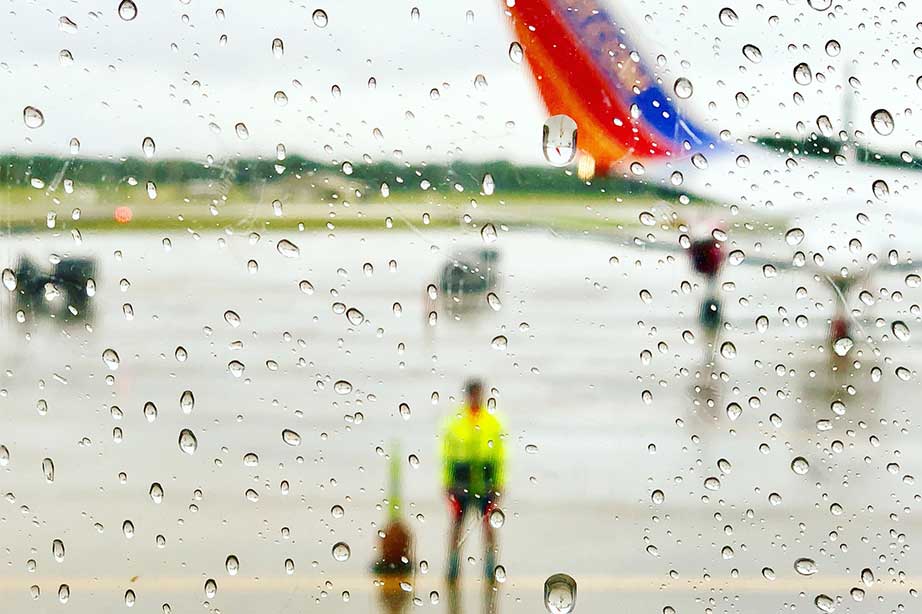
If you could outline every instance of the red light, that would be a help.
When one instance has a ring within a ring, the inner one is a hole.
[[[127,206],[120,206],[115,209],[114,214],[114,218],[117,223],[124,224],[129,222],[133,219],[133,214],[131,208]]]

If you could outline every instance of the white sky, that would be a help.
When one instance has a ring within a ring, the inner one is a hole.
[[[393,158],[392,150],[402,150],[409,160],[444,161],[450,156],[541,163],[540,134],[545,114],[525,65],[512,64],[506,53],[513,36],[500,0],[333,0],[307,3],[276,0],[136,0],[140,13],[131,23],[119,19],[116,0],[6,0],[0,15],[0,151],[69,153],[68,140],[79,137],[82,156],[140,155],[142,138],[149,135],[157,142],[157,158],[241,154],[274,157],[277,142],[285,143],[289,151],[328,161]],[[922,2],[845,2],[828,12],[816,12],[803,0],[767,0],[762,5],[719,0],[641,0],[618,3],[618,14],[634,25],[629,34],[646,62],[655,67],[658,53],[667,57],[658,73],[669,85],[680,75],[692,80],[696,93],[686,102],[687,112],[715,129],[728,129],[737,137],[772,132],[793,133],[799,119],[815,130],[815,118],[825,112],[841,127],[845,63],[852,61],[861,86],[854,100],[856,124],[876,146],[892,151],[911,150],[922,129],[922,112],[911,113],[922,93],[915,83],[922,70],[922,59],[912,51],[922,44]],[[881,138],[870,129],[869,114],[878,107],[888,108],[897,120],[894,134]],[[799,87],[792,78],[793,66],[802,61],[827,77]],[[39,129],[25,128],[21,113],[27,104],[42,109],[47,122]],[[741,20],[732,29],[719,24],[718,11],[725,3],[733,6]],[[745,42],[760,46],[764,57],[759,65],[746,61],[739,50]],[[316,7],[329,13],[329,25],[321,30],[310,21]],[[831,59],[823,50],[830,38],[840,40],[842,53]],[[271,40],[283,38],[286,51],[281,61],[272,56]],[[58,21],[65,14],[79,26],[75,33],[60,31]],[[752,104],[740,111],[733,100],[737,90],[746,92]],[[233,128],[238,121],[247,124],[251,138],[241,142]],[[71,50],[75,63],[63,67],[57,58],[61,49]],[[484,92],[473,87],[474,76],[484,73],[490,86]],[[280,108],[272,100],[277,89],[287,92],[289,104]],[[802,91],[806,102],[799,107],[791,101],[794,90]],[[375,127],[384,131],[383,144],[371,135]],[[419,6],[421,20],[411,21],[412,6]],[[343,89],[339,99],[330,94],[334,83]],[[365,84],[372,75],[378,82],[373,92]],[[476,14],[472,25],[464,18],[468,9]],[[226,13],[224,22],[214,16],[219,6]],[[441,91],[439,100],[429,98],[432,87]],[[221,127],[220,135],[208,128],[211,121]],[[227,46],[218,45],[221,34],[228,35]]]

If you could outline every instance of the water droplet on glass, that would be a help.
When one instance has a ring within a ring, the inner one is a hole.
[[[762,55],[761,50],[756,46],[751,44],[747,44],[743,46],[742,51],[743,55],[752,63],[758,63],[762,60]]]
[[[495,226],[491,223],[486,223],[481,229],[481,236],[484,243],[489,244],[494,243],[497,239],[497,234]]]
[[[875,580],[873,572],[870,568],[864,568],[861,573],[861,579],[863,584],[868,587],[872,586]]]
[[[854,341],[849,337],[845,336],[835,340],[833,344],[833,351],[839,356],[845,356],[854,345]]]
[[[234,555],[230,555],[226,558],[225,565],[228,575],[234,576],[238,574],[239,568],[239,563],[238,558]]]
[[[489,516],[489,521],[490,525],[494,528],[500,528],[504,525],[505,521],[505,515],[503,511],[498,508],[494,508],[491,512]]]
[[[150,401],[146,401],[143,406],[143,414],[148,422],[150,423],[155,421],[157,417],[158,411],[154,403]]]
[[[123,535],[128,539],[133,539],[135,532],[135,528],[131,520],[125,520],[122,525]]]
[[[217,590],[217,585],[215,579],[207,579],[204,585],[204,593],[207,599],[212,599],[216,596]]]
[[[720,480],[716,477],[711,476],[705,479],[703,485],[707,490],[716,491],[720,489],[721,485]]]
[[[890,112],[885,109],[876,109],[871,115],[871,122],[872,126],[877,133],[884,136],[890,135],[894,130],[894,120]]]
[[[232,360],[227,364],[227,369],[233,377],[238,378],[242,377],[245,371],[245,364],[237,360]]]
[[[813,9],[819,11],[825,11],[829,9],[832,5],[833,0],[808,0],[808,5]]]
[[[797,558],[794,563],[794,570],[801,575],[808,576],[817,573],[818,569],[815,561],[809,558]]]
[[[300,256],[300,251],[297,245],[286,239],[282,239],[277,243],[276,248],[278,253],[288,258],[296,258]]]
[[[151,499],[155,504],[159,504],[163,501],[164,491],[160,483],[155,482],[151,484],[149,491],[149,495]]]
[[[813,79],[812,71],[807,63],[801,62],[794,67],[793,74],[794,79],[797,84],[805,86],[810,84]]]
[[[353,389],[352,385],[349,381],[343,380],[339,380],[334,383],[333,389],[336,393],[341,395],[345,395],[351,393]]]
[[[731,27],[737,24],[739,19],[737,14],[732,8],[726,7],[720,10],[718,16],[721,24],[727,27]]]
[[[503,351],[506,350],[508,343],[508,338],[502,335],[498,335],[491,340],[491,347],[494,349]]]
[[[795,227],[787,231],[785,235],[785,240],[789,246],[794,246],[799,245],[803,241],[805,236],[805,232],[800,228]]]
[[[63,542],[59,539],[54,539],[52,545],[52,553],[54,558],[56,562],[63,562],[65,555],[65,548]]]
[[[835,39],[831,39],[826,43],[825,48],[826,53],[831,57],[835,57],[838,56],[841,50],[841,46],[839,42]]]
[[[736,357],[737,351],[735,345],[731,342],[728,341],[721,344],[720,349],[720,355],[726,359],[732,359]]]
[[[665,493],[661,490],[658,489],[653,491],[651,495],[651,499],[652,503],[658,505],[663,503],[665,499]]]
[[[107,367],[111,370],[114,371],[118,369],[120,364],[120,360],[118,354],[112,349],[106,349],[102,354],[102,358]]]
[[[328,16],[326,12],[322,9],[318,9],[313,12],[312,16],[312,20],[315,26],[319,28],[325,28],[328,24]]]
[[[344,542],[337,542],[332,548],[331,553],[333,557],[336,561],[343,562],[347,561],[351,555],[351,551],[348,545]]]
[[[186,390],[181,394],[180,401],[180,408],[184,414],[190,414],[194,407],[195,401],[193,392],[190,390]]]
[[[509,47],[508,54],[509,58],[513,63],[520,64],[522,61],[524,53],[521,44],[517,42],[512,42]]]
[[[905,381],[910,380],[912,376],[912,372],[907,368],[901,366],[896,368],[895,374],[900,380]]]
[[[483,177],[481,185],[482,191],[484,195],[489,196],[493,194],[495,189],[495,183],[492,174],[486,173]]]
[[[192,431],[188,429],[182,429],[179,435],[178,442],[179,447],[184,453],[192,455],[197,449],[198,443],[196,437]]]
[[[909,340],[910,334],[910,330],[906,324],[903,321],[897,320],[892,323],[891,328],[893,334],[900,340],[905,342]]]
[[[142,142],[142,151],[146,158],[150,159],[154,157],[156,149],[156,145],[154,141],[151,137],[145,137]]]
[[[284,429],[281,434],[283,440],[287,445],[292,446],[299,446],[301,442],[301,436],[296,432],[292,430],[288,429]]]
[[[73,33],[77,31],[77,24],[67,16],[60,17],[58,22],[59,30],[69,33]]]
[[[43,113],[37,108],[30,106],[26,106],[23,111],[23,118],[25,125],[29,128],[35,129],[40,127],[44,124],[45,120]]]
[[[279,38],[275,38],[272,42],[271,47],[273,56],[277,59],[281,59],[284,55],[284,44],[283,40]]]
[[[0,280],[2,280],[3,286],[10,292],[14,291],[17,285],[17,279],[15,274],[10,268],[4,268],[0,274]]]
[[[235,124],[235,132],[238,138],[242,140],[247,140],[249,137],[249,132],[247,126],[243,122],[239,122]]]
[[[693,93],[693,85],[690,80],[684,77],[679,77],[674,83],[674,91],[677,97],[681,99],[687,99],[691,97]]]
[[[824,594],[819,594],[814,598],[814,603],[818,610],[827,614],[832,613],[835,609],[835,604],[834,600],[830,597]]]
[[[798,456],[793,459],[790,466],[793,472],[799,475],[804,475],[808,472],[810,467],[808,461],[803,457]]]
[[[137,7],[133,0],[122,0],[118,6],[118,14],[121,19],[125,21],[130,21],[136,18],[138,11]]]
[[[58,598],[60,603],[64,604],[68,602],[70,595],[70,587],[66,584],[60,584],[58,591]]]
[[[62,49],[59,53],[59,62],[62,66],[66,66],[72,64],[74,60],[74,58],[71,51],[67,49]]]
[[[345,313],[347,320],[353,325],[357,326],[363,323],[365,319],[363,313],[359,310],[355,308],[349,308]]]
[[[576,122],[567,115],[560,114],[549,117],[544,123],[542,137],[543,154],[545,158],[552,166],[559,167],[565,166],[573,160],[577,151],[577,143],[578,131]]]
[[[557,573],[547,578],[544,585],[544,605],[551,614],[568,614],[575,609],[577,594],[577,585],[575,580],[571,576],[561,573]]]

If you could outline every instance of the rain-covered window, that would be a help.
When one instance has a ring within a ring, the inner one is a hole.
[[[922,218],[922,8],[916,2],[515,0],[419,1],[36,0],[5,3],[0,10],[0,606],[2,612],[321,612],[578,613],[918,612],[922,567],[917,547],[922,447],[919,430]]]

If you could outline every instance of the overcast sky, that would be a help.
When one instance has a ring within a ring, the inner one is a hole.
[[[158,158],[251,155],[274,156],[278,142],[290,151],[329,161],[393,158],[395,149],[412,161],[444,161],[450,157],[541,162],[540,137],[545,114],[525,64],[515,65],[506,54],[513,35],[499,0],[331,0],[322,2],[182,0],[135,0],[139,12],[132,22],[120,19],[117,0],[6,0],[0,9],[0,142],[3,151],[69,154],[71,137],[81,140],[81,156],[140,155],[144,136],[155,139]],[[876,146],[895,151],[912,150],[922,128],[917,79],[922,72],[922,32],[922,5],[917,2],[844,2],[825,12],[813,10],[805,0],[734,3],[724,0],[637,0],[618,3],[616,14],[632,26],[629,35],[643,57],[669,85],[682,75],[694,82],[694,94],[686,103],[687,112],[716,130],[728,129],[737,137],[774,132],[793,134],[798,120],[815,130],[816,116],[826,113],[839,129],[843,110],[846,63],[861,83],[854,95],[855,123]],[[869,116],[878,107],[888,108],[896,119],[896,131],[884,138],[871,130]],[[804,60],[821,75],[808,86],[798,86],[792,77],[793,67]],[[24,125],[23,108],[29,104],[44,112],[45,125],[33,130]],[[724,4],[732,4],[740,18],[734,27],[723,26],[717,16]],[[764,57],[753,65],[740,52],[745,43],[758,45]],[[319,7],[329,15],[327,27],[317,28],[310,16]],[[823,50],[831,38],[841,42],[841,54],[832,58]],[[278,60],[271,51],[274,37],[284,40],[285,55]],[[742,90],[752,102],[739,110],[733,97]],[[246,124],[250,138],[241,141],[233,128],[239,122]],[[61,30],[60,17],[72,19],[77,31]],[[473,87],[478,73],[486,76],[487,89]],[[274,102],[277,90],[287,94],[287,107]],[[60,51],[67,49],[74,62],[62,66]],[[803,105],[792,102],[795,90],[804,94]],[[410,18],[413,6],[419,6],[419,21]],[[343,92],[337,98],[330,91],[335,84]],[[383,133],[383,141],[372,136],[375,127]],[[378,82],[373,90],[366,85],[371,76]],[[434,87],[441,93],[436,101],[429,94]]]

